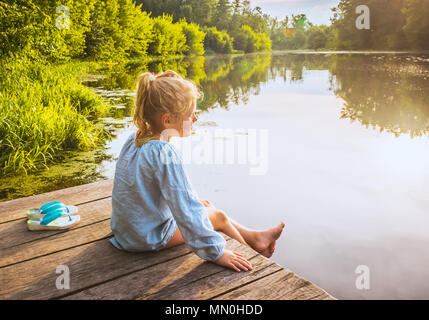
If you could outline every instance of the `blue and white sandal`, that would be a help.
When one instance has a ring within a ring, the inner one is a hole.
[[[43,205],[39,208],[34,208],[27,210],[27,217],[28,219],[37,218],[42,218],[47,214],[51,212],[55,211],[59,209],[63,210],[65,214],[72,214],[78,212],[78,208],[75,206],[70,205],[68,206],[63,203],[59,201],[53,201],[47,203]]]
[[[56,230],[67,229],[71,227],[80,221],[80,216],[78,215],[71,216],[67,213],[65,213],[63,209],[60,208],[45,214],[42,218],[32,218],[27,220],[27,226],[29,230]]]

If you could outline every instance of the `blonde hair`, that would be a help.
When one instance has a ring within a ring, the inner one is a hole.
[[[155,76],[149,72],[142,73],[137,82],[137,91],[135,109],[133,121],[138,129],[136,133],[135,146],[140,147],[147,142],[153,139],[156,134],[160,134],[161,128],[159,128],[156,119],[164,113],[170,113],[176,119],[182,119],[183,116],[192,112],[197,99],[204,95],[193,81],[184,78],[172,70],[167,70]]]

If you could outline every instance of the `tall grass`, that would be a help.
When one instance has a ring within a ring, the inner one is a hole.
[[[39,63],[20,60],[11,62],[5,61],[0,62],[0,71],[2,75],[0,79],[0,171],[4,174],[33,171],[45,167],[61,155],[61,150],[88,150],[103,142],[108,134],[101,125],[94,123],[95,118],[107,114],[109,107],[92,89],[83,86],[78,79],[95,66],[91,63],[72,62],[62,65],[46,65]]]

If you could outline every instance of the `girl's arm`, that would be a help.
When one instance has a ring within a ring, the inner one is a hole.
[[[158,167],[155,171],[155,180],[159,186],[162,194],[168,204],[179,229],[186,244],[189,245],[194,252],[203,259],[210,261],[215,262],[223,255],[226,242],[222,236],[214,230],[212,225],[208,217],[205,207],[198,196],[183,166],[181,157],[173,147],[165,143],[161,150],[160,160]]]

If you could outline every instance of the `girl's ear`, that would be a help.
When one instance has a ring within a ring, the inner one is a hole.
[[[161,117],[161,124],[164,125],[165,123],[168,124],[172,123],[172,119],[170,114],[168,113],[164,113]]]

